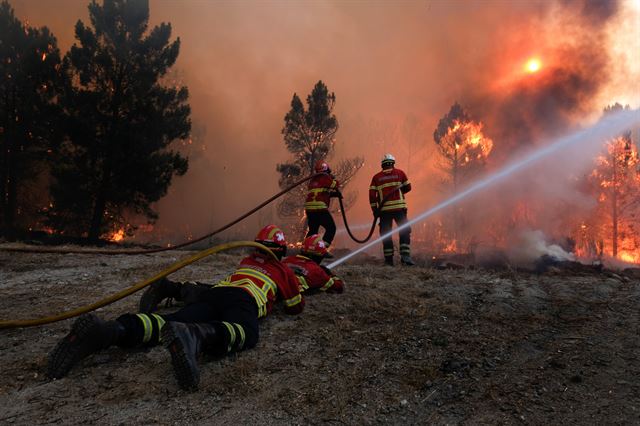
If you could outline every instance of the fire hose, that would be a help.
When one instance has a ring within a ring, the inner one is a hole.
[[[400,185],[396,187],[383,198],[378,208],[374,212],[374,219],[372,223],[371,227],[367,235],[364,239],[359,239],[354,236],[348,225],[347,219],[343,203],[342,197],[338,197],[339,199],[340,209],[344,224],[347,232],[351,239],[356,242],[362,244],[368,242],[372,236],[377,222],[380,216],[381,210],[386,201],[397,191],[401,189],[405,185]]]
[[[175,263],[150,278],[139,282],[130,287],[103,299],[91,304],[58,314],[40,318],[23,320],[10,320],[0,321],[0,329],[9,329],[42,325],[51,323],[78,316],[120,300],[165,277],[170,274],[191,264],[207,256],[223,251],[239,247],[255,247],[266,252],[275,258],[275,255],[264,245],[251,241],[238,241],[215,246],[202,251]]]
[[[106,249],[68,249],[56,247],[57,248],[23,247],[0,247],[0,250],[19,252],[48,253],[81,254],[104,254],[108,255],[123,254],[147,254],[179,249],[196,243],[218,234],[243,220],[270,203],[305,182],[321,174],[313,174],[294,183],[234,220],[223,226],[199,238],[179,244],[166,247],[150,249],[116,249],[112,250]]]

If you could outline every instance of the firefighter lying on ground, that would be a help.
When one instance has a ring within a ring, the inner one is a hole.
[[[320,264],[327,253],[326,244],[318,234],[305,238],[300,254],[286,257],[281,261],[295,273],[301,293],[311,290],[325,291],[331,293],[343,293],[345,283],[330,270]],[[156,311],[160,303],[166,299],[174,299],[187,305],[201,301],[211,287],[209,284],[194,282],[176,282],[165,279],[153,283],[142,295],[139,305],[139,311],[143,313],[151,313]]]
[[[94,314],[84,315],[75,321],[69,334],[61,340],[49,355],[47,373],[50,378],[62,378],[82,359],[94,353],[113,345],[128,348],[157,345],[161,342],[170,352],[174,373],[180,387],[186,390],[196,390],[199,383],[198,355],[202,353],[219,356],[254,347],[259,339],[258,320],[270,313],[276,298],[283,299],[286,313],[297,314],[304,309],[304,300],[299,292],[298,281],[292,271],[281,262],[258,250],[242,260],[234,273],[202,293],[199,300],[171,314],[125,314],[112,321],[103,321]],[[287,245],[284,234],[276,225],[268,225],[257,234],[256,241],[270,248],[280,260],[285,253]]]
[[[305,238],[299,255],[289,256],[283,259],[283,263],[293,270],[300,283],[301,292],[306,292],[310,290],[318,290],[322,292],[335,293],[342,293],[344,290],[344,282],[339,278],[329,269],[320,264],[327,254],[327,248],[325,242],[319,235],[315,234]]]
[[[335,222],[329,210],[330,202],[330,197],[335,197],[342,198],[339,188],[339,183],[333,176],[328,164],[323,161],[319,161],[315,166],[315,173],[322,173],[309,181],[307,197],[304,206],[309,228],[307,236],[318,234],[321,225],[325,231],[322,237],[326,243],[328,248],[332,242],[336,232],[336,227]],[[326,254],[328,258],[333,257],[328,253]]]
[[[395,168],[395,157],[390,154],[385,154],[381,161],[382,171],[373,176],[369,191],[369,198],[373,215],[379,215],[380,235],[384,235],[391,231],[393,220],[398,227],[407,222],[407,205],[404,195],[412,190],[406,174],[402,170]],[[401,263],[405,265],[415,265],[410,255],[410,226],[399,232]],[[394,246],[392,236],[383,239],[383,252],[385,260],[385,264],[393,266]]]

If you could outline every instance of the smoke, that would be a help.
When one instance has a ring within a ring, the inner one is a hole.
[[[509,253],[509,257],[512,262],[517,265],[528,265],[531,261],[546,255],[557,261],[575,261],[575,256],[567,251],[557,244],[549,244],[543,232],[539,230],[524,230],[514,236],[514,240],[509,244],[512,248]]]
[[[181,38],[181,51],[176,68],[190,90],[194,127],[193,145],[189,145],[190,169],[186,176],[176,179],[167,197],[158,204],[160,219],[151,237],[179,241],[190,235],[199,236],[239,216],[279,190],[275,166],[288,158],[280,132],[293,92],[304,98],[320,79],[337,95],[336,112],[340,125],[333,162],[356,155],[365,156],[365,165],[349,187],[360,192],[355,206],[349,213],[351,224],[365,224],[371,220],[367,192],[371,176],[379,170],[379,160],[385,152],[393,153],[415,188],[408,196],[410,218],[443,198],[432,136],[435,125],[457,99],[469,109],[495,143],[490,166],[495,169],[519,147],[544,141],[595,118],[604,105],[615,100],[637,106],[640,66],[636,63],[640,37],[635,6],[612,1],[451,2],[437,0],[402,2],[168,2],[151,0],[151,25],[170,21],[174,37]],[[553,236],[563,217],[556,203],[569,208],[589,209],[589,203],[566,184],[567,176],[553,175],[553,185],[543,178],[551,175],[545,170],[533,172],[499,193],[486,194],[472,206],[474,214],[466,216],[468,233],[486,229],[486,224],[510,215],[524,193],[535,200],[529,223]],[[73,43],[73,27],[78,18],[88,23],[87,0],[65,0],[62,8],[59,2],[13,1],[18,16],[34,25],[48,25],[59,40],[62,53]],[[279,221],[274,210],[268,208],[227,232],[224,238],[252,238],[258,225]],[[530,56],[538,56],[542,62],[540,73],[527,75],[522,67]],[[504,240],[478,231],[481,244],[507,244]],[[348,245],[347,237],[338,237],[336,245]],[[414,237],[421,238],[420,229],[414,229]]]

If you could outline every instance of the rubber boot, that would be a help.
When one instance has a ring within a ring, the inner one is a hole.
[[[162,342],[170,353],[175,376],[181,388],[188,391],[194,391],[198,389],[200,378],[200,373],[197,359],[198,355],[217,341],[218,337],[214,327],[208,324],[197,324],[174,322],[167,322],[162,329]]]
[[[415,264],[410,255],[402,255],[401,258],[401,262],[403,265],[410,266],[414,266]]]
[[[142,295],[139,304],[139,313],[150,313],[156,311],[159,303],[168,298],[174,298],[180,300],[180,292],[182,285],[181,283],[171,281],[165,278],[163,278],[158,281],[152,283]]]
[[[64,377],[71,369],[75,365],[81,360],[92,354],[117,343],[125,334],[125,329],[123,325],[116,321],[111,321],[107,322],[92,314],[88,314],[80,317],[73,323],[70,333],[60,341],[48,356],[47,376],[56,379]]]
[[[385,265],[390,266],[394,266],[394,263],[393,256],[385,256],[385,262],[384,260]]]

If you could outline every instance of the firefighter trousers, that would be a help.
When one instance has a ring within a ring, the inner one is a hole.
[[[245,290],[235,287],[210,287],[199,295],[200,301],[185,306],[174,313],[168,314],[125,314],[116,319],[123,325],[125,330],[124,336],[119,339],[118,345],[124,347],[153,346],[160,343],[161,329],[167,321],[190,323],[205,323],[214,327],[217,336],[214,342],[205,349],[208,354],[218,356],[251,348],[255,346],[259,338],[258,319],[258,309],[255,301]]]
[[[407,222],[407,209],[401,209],[403,210],[387,211],[381,212],[379,226],[381,236],[386,234],[392,230],[392,224],[394,220],[397,226],[401,226]],[[410,256],[410,240],[411,228],[408,227],[399,232],[400,250],[401,256]],[[385,258],[393,257],[394,251],[394,245],[391,235],[383,240],[383,251]]]
[[[310,236],[318,233],[321,226],[326,230],[322,238],[329,246],[334,238],[336,231],[336,226],[333,218],[331,214],[328,210],[311,211],[307,209],[306,214],[308,222],[309,230],[306,236]]]

